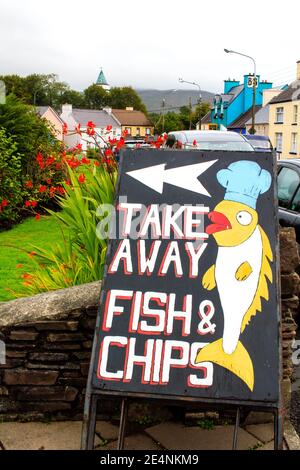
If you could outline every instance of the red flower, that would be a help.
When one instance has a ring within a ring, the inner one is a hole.
[[[82,135],[80,127],[80,123],[79,122],[75,128],[75,132],[79,134],[80,135]]]
[[[182,142],[178,140],[177,143],[177,148],[180,149],[184,146],[183,145]]]
[[[46,179],[46,183],[49,185],[51,185],[52,181],[51,182],[51,178],[47,178],[49,179]]]
[[[3,199],[1,203],[1,207],[4,208],[2,207],[7,207],[8,203],[9,202],[5,199]]]
[[[68,180],[65,180],[65,184],[68,186],[71,186],[71,182],[70,179],[66,179]]]
[[[28,252],[28,256],[31,258],[33,258],[37,253],[33,251],[29,253]]]
[[[193,146],[196,146],[197,144],[197,142],[195,138],[193,141]]]
[[[43,156],[41,152],[38,152],[37,156],[36,157],[36,161],[40,163],[41,162],[43,162]]]
[[[30,202],[31,206],[31,207],[35,208],[37,205],[38,204],[37,201],[32,201]]]
[[[105,157],[108,157],[113,155],[112,150],[110,148],[106,148],[108,149],[105,149],[104,153]]]
[[[94,161],[94,165],[95,167],[99,167],[100,165],[99,161]]]
[[[61,164],[59,163],[58,162],[55,166],[56,170],[60,170],[61,168]]]
[[[40,214],[36,214],[35,219],[35,220],[39,221],[41,219],[41,215]]]
[[[89,165],[90,164],[90,160],[85,157],[84,156],[81,160],[82,165],[83,164],[85,164]]]
[[[56,159],[52,156],[51,156],[47,158],[46,161],[46,165],[49,166],[53,164],[55,160]]]
[[[29,188],[33,188],[33,184],[32,181],[27,181],[25,184],[26,187]]]
[[[89,136],[93,136],[95,133],[95,129],[96,125],[91,121],[90,120],[87,124],[87,133]]]
[[[106,131],[109,132],[112,130],[112,125],[108,125],[106,128]]]
[[[42,193],[46,191],[47,189],[46,185],[41,185],[39,189],[39,192]]]
[[[126,129],[122,132],[122,136],[125,137],[127,134],[128,136],[128,132],[129,133],[127,129]]]
[[[81,184],[82,184],[84,183],[86,178],[84,174],[82,173],[81,173],[78,178],[78,182]]]
[[[116,147],[118,150],[122,148],[125,144],[125,141],[122,136],[119,141],[116,143]]]
[[[20,263],[16,265],[17,270],[18,269],[24,266],[23,265],[23,264]]]
[[[25,201],[25,207],[30,207],[31,206],[31,202],[29,201]]]
[[[62,127],[63,136],[64,134],[65,136],[68,132],[68,127],[66,123],[64,123]]]
[[[23,273],[21,276],[21,278],[26,279],[30,279],[32,276],[28,273]]]
[[[81,152],[82,148],[82,144],[80,143],[78,143],[75,147],[76,150],[80,150]]]
[[[65,189],[61,186],[59,186],[58,185],[57,190],[62,196],[65,192]]]

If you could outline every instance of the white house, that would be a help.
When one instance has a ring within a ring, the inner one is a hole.
[[[88,122],[93,122],[95,126],[95,134],[98,134],[97,141],[101,148],[104,148],[105,143],[110,137],[111,139],[115,138],[119,139],[121,136],[121,124],[111,113],[109,107],[103,110],[73,109],[71,104],[66,104],[62,106],[62,112],[60,117],[66,124],[68,128],[68,133],[64,136],[64,141],[69,148],[74,148],[77,144],[81,144],[83,150],[95,147],[95,142],[93,137],[88,135],[87,130],[87,126]],[[77,130],[80,125],[81,136]],[[111,130],[107,132],[108,125]]]

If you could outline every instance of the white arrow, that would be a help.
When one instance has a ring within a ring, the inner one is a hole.
[[[146,185],[162,195],[164,182],[166,183],[210,197],[210,195],[197,178],[218,160],[204,162],[165,170],[166,163],[152,166],[128,172],[126,174]]]

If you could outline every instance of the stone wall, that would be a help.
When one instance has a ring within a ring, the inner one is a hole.
[[[13,420],[20,419],[81,419],[94,329],[100,290],[100,281],[59,291],[42,294],[29,298],[20,299],[0,304],[0,338],[6,342],[6,364],[0,367],[0,418]],[[294,319],[298,308],[299,278],[296,270],[299,265],[298,249],[293,229],[282,229],[280,233],[281,262],[283,365],[283,389],[287,412],[289,408],[290,387],[292,372],[291,354],[292,350],[291,345],[295,336],[296,326]]]

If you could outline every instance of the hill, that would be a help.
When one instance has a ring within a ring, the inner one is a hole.
[[[141,89],[136,89],[136,91],[141,98],[147,108],[148,112],[154,112],[158,113],[161,111],[163,98],[165,101],[165,111],[178,111],[181,106],[188,106],[190,97],[191,97],[192,105],[196,105],[199,98],[199,93],[196,89],[188,90],[178,90],[174,92],[171,90]],[[202,98],[202,102],[206,102],[213,103],[214,93],[203,91],[201,92]]]

